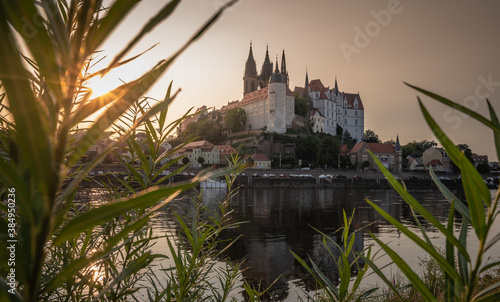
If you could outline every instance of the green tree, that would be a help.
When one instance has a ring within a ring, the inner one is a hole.
[[[363,141],[367,143],[381,143],[381,140],[380,140],[378,135],[373,131],[369,129],[367,129],[364,134],[362,140]]]
[[[308,136],[303,136],[297,137],[296,144],[296,154],[298,159],[306,160],[310,162],[316,162],[318,151],[318,146],[321,140],[315,135],[310,135]]]
[[[457,147],[463,154],[464,152],[465,157],[472,163],[473,163],[472,155],[472,151],[468,145],[466,144],[458,144]]]
[[[238,154],[243,155],[247,154],[248,153],[248,149],[246,144],[245,143],[241,143],[238,147]]]
[[[189,158],[186,156],[182,158],[182,164],[185,165],[189,164],[190,162]]]
[[[205,159],[201,156],[199,158],[198,156],[197,162],[201,165],[203,165],[205,163]]]
[[[478,172],[482,174],[486,174],[490,173],[490,166],[485,162],[481,162],[483,163],[479,163],[476,168]]]
[[[305,98],[301,97],[296,93],[294,94],[295,100],[295,114],[305,117],[307,117],[310,109],[308,101]]]
[[[339,153],[340,149],[340,142],[335,138],[331,136],[328,136],[323,138],[319,144],[318,149],[318,155],[317,160],[319,165],[337,166]]]
[[[245,110],[241,108],[233,108],[227,111],[225,118],[224,116],[224,121],[226,128],[232,132],[237,132],[242,131],[246,128],[245,127],[247,120],[247,118]]]

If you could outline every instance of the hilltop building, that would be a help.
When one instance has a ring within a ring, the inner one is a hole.
[[[289,76],[286,67],[285,51],[283,50],[281,62],[281,68],[278,68],[278,59],[276,59],[274,73],[272,69],[273,62],[269,59],[269,52],[267,47],[264,61],[260,74],[257,74],[257,68],[253,53],[252,43],[250,43],[249,54],[245,66],[243,81],[244,96],[238,106],[244,109],[247,115],[247,130],[262,129],[279,133],[285,133],[287,128],[292,128],[295,117],[295,93],[308,100],[311,106],[311,110],[309,118],[315,132],[320,132],[337,135],[337,124],[353,138],[360,141],[364,132],[364,107],[359,93],[349,93],[341,92],[338,87],[337,78],[333,89],[324,86],[320,79],[316,79],[309,82],[306,70],[305,87],[295,87],[293,93],[289,88]]]
[[[300,96],[308,100],[313,109],[319,111],[323,119],[318,118],[318,115],[311,115],[310,120],[313,127],[313,132],[321,132],[333,135],[337,135],[337,125],[343,128],[344,133],[347,132],[357,141],[361,141],[364,131],[364,107],[359,93],[350,93],[340,92],[336,78],[333,90],[324,86],[320,79],[316,79],[309,82],[307,70],[306,75],[305,87],[295,87],[294,92]],[[316,126],[319,121],[322,126]]]

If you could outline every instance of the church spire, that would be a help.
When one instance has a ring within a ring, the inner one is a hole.
[[[306,68],[305,83],[304,89],[305,88],[309,85],[308,73],[307,68]]]
[[[259,84],[260,88],[268,87],[267,86],[270,77],[273,72],[273,65],[271,61],[270,62],[268,47],[266,44],[266,53],[263,65],[262,66],[261,72],[259,76]]]
[[[250,41],[250,46],[249,53],[245,68],[245,76],[257,76],[256,65],[255,60],[253,54],[252,45],[252,41]]]
[[[281,69],[281,74],[285,76],[286,80],[286,83],[288,87],[288,74],[286,68],[285,52],[283,48],[282,56]]]
[[[400,146],[399,137],[397,133],[397,136],[395,146],[395,151],[402,151],[401,144]]]
[[[337,82],[337,78],[335,76],[335,96],[338,96],[339,94],[338,86]]]
[[[255,59],[254,60],[252,46],[252,41],[250,41],[250,46],[249,53],[247,61],[245,65],[245,71],[243,79],[244,81],[244,95],[250,92],[257,90],[258,82],[258,78]]]

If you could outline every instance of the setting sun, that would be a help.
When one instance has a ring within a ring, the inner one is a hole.
[[[89,80],[86,85],[88,88],[92,90],[91,98],[95,98],[101,96],[109,92],[120,85],[123,84],[118,78],[111,75],[108,75],[102,78],[101,78],[97,76],[90,79]]]

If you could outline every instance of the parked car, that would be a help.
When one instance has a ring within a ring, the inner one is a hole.
[[[344,175],[338,174],[340,175],[336,175],[336,178],[344,179],[348,178]]]
[[[417,180],[420,179],[416,176],[414,175],[412,175],[408,178],[411,180]]]
[[[287,176],[287,175],[282,173],[282,174],[279,175],[280,178],[286,178]]]
[[[255,173],[251,176],[254,177],[259,177],[261,176],[257,173]]]
[[[362,179],[362,177],[358,175],[354,175],[353,179]]]

